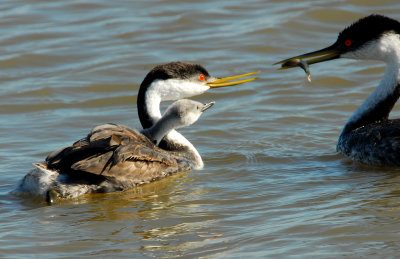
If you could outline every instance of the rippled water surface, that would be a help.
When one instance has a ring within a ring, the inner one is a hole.
[[[347,1],[180,1],[49,1],[5,0],[0,2],[0,174],[0,256],[22,258],[27,256],[53,258],[68,257],[217,257],[221,258],[311,256],[316,257],[394,257],[400,253],[400,170],[359,165],[335,153],[336,141],[345,122],[377,84],[385,68],[381,63],[338,60],[316,65],[311,68],[313,82],[308,84],[301,69],[279,71],[271,64],[284,58],[325,47],[334,41],[338,32],[360,17],[375,12],[400,20],[400,3],[396,1],[351,0]],[[33,162],[42,161],[49,152],[69,144],[86,135],[92,126],[108,122],[120,123],[139,128],[136,105],[137,90],[146,73],[155,65],[178,60],[201,63],[216,77],[261,70],[260,80],[244,85],[214,90],[191,99],[202,101],[216,100],[216,105],[204,114],[197,123],[180,131],[197,146],[205,162],[204,170],[184,173],[122,193],[91,195],[50,206],[35,198],[15,196],[11,193],[19,181],[32,167]],[[391,116],[400,116],[397,107]]]

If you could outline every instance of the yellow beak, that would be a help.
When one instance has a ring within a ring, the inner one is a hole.
[[[216,88],[220,87],[231,86],[245,83],[253,81],[259,78],[253,78],[235,81],[232,81],[230,80],[233,80],[244,77],[253,75],[257,73],[259,73],[259,71],[255,71],[257,72],[253,72],[239,75],[229,77],[221,78],[217,78],[216,80],[209,82],[208,82],[205,84],[211,88]],[[231,82],[227,82],[229,81],[231,81]]]

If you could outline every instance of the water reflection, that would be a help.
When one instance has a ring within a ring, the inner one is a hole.
[[[399,252],[399,170],[358,165],[336,154],[335,149],[338,137],[345,122],[373,89],[382,76],[383,65],[369,62],[336,61],[334,66],[319,65],[312,68],[313,83],[305,85],[303,70],[279,73],[272,65],[276,60],[327,45],[335,40],[337,32],[359,17],[373,12],[385,14],[399,20],[399,1],[338,1],[250,1],[204,1],[196,3],[177,1],[165,3],[149,1],[123,3],[99,1],[92,3],[60,1],[18,2],[5,0],[0,6],[0,46],[3,54],[0,60],[0,162],[0,253],[5,257],[90,257],[250,257],[366,257],[370,256],[391,257]],[[214,109],[194,126],[183,130],[183,134],[197,147],[205,162],[205,169],[178,175],[126,192],[90,195],[48,206],[42,201],[8,194],[17,182],[32,168],[31,163],[41,161],[48,153],[85,136],[94,125],[112,122],[139,128],[135,104],[138,84],[154,65],[177,60],[196,62],[205,66],[214,75],[224,75],[261,70],[261,79],[244,87],[222,89],[196,97],[198,101],[217,100]]]

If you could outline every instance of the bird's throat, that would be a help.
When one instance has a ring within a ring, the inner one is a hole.
[[[374,91],[368,97],[360,107],[356,110],[347,123],[343,131],[344,133],[366,125],[388,119],[390,113],[400,96],[400,56],[398,57],[394,57],[387,65],[384,75],[381,81]]]

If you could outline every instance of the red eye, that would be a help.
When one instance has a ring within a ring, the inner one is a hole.
[[[205,78],[204,74],[200,74],[199,79],[200,81],[204,81],[205,79]]]
[[[346,40],[345,43],[345,45],[349,47],[350,46],[352,45],[352,41],[350,40]]]

